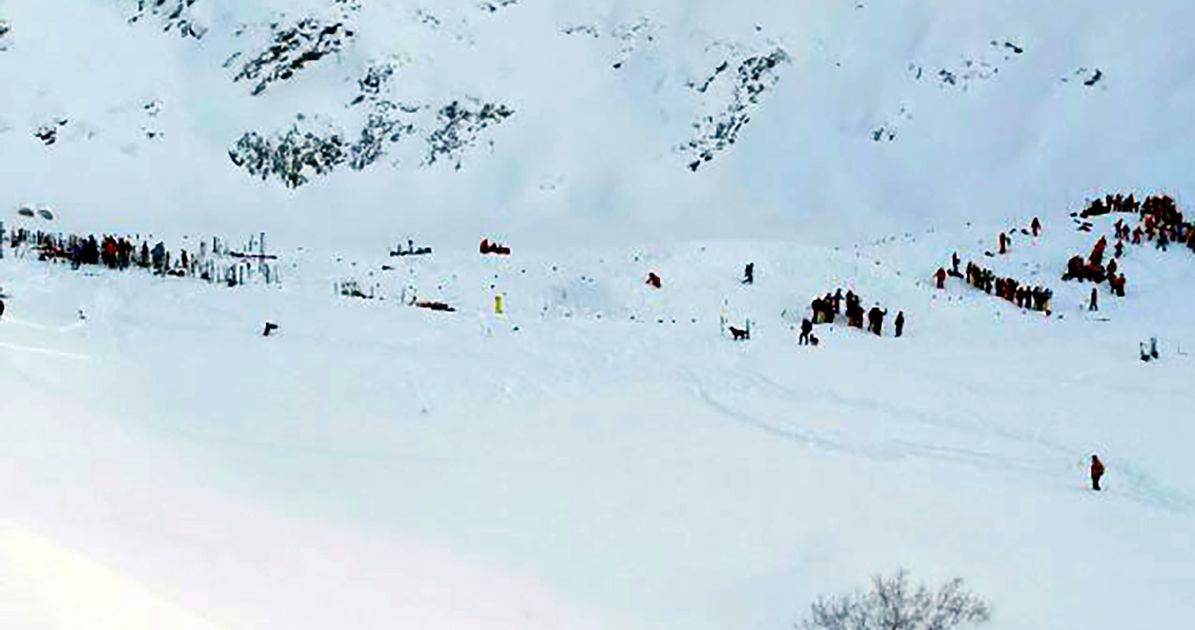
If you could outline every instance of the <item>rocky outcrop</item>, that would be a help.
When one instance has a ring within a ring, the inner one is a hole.
[[[502,104],[484,103],[473,100],[467,104],[455,101],[441,108],[436,115],[440,125],[427,136],[428,152],[423,164],[432,165],[443,159],[453,161],[455,170],[461,169],[461,156],[466,149],[475,145],[481,132],[490,127],[501,123],[514,114],[514,110]]]
[[[751,113],[760,104],[762,96],[780,81],[780,67],[789,62],[789,56],[783,49],[777,48],[766,54],[748,56],[734,65],[728,60],[718,65],[704,81],[689,83],[690,87],[698,93],[707,94],[715,84],[730,82],[727,99],[721,109],[715,113],[704,117],[693,124],[694,136],[683,148],[691,157],[687,167],[696,172],[703,163],[712,161],[716,155],[726,150],[736,142],[741,131],[750,120]],[[731,76],[730,70],[733,66],[735,70]]]
[[[162,23],[164,32],[175,32],[185,38],[202,39],[207,32],[207,28],[196,21],[191,14],[191,7],[199,0],[137,0],[135,13],[128,19],[129,23],[137,23],[149,16],[157,16]]]

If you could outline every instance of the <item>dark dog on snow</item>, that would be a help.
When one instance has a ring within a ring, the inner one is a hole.
[[[729,330],[732,335],[732,339],[735,341],[744,341],[750,339],[750,332],[749,328],[745,329],[740,329],[730,325]]]

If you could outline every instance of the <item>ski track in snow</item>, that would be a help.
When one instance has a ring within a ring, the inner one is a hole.
[[[1081,445],[1060,443],[1043,437],[1039,431],[1016,431],[978,413],[972,422],[961,422],[945,414],[900,405],[893,400],[861,395],[845,395],[834,388],[805,386],[799,389],[766,376],[740,360],[729,373],[719,373],[716,378],[721,394],[714,394],[710,383],[691,371],[686,374],[697,396],[720,414],[777,436],[819,448],[876,459],[925,458],[986,470],[998,466],[1043,480],[1056,477],[1060,465],[1084,450]],[[1195,509],[1195,499],[1165,484],[1128,462],[1117,463],[1131,489],[1129,493],[1135,500],[1169,511],[1188,513]],[[754,407],[777,408],[808,406],[812,403],[828,403],[836,409],[854,411],[845,415],[861,426],[851,427],[838,423],[842,430],[838,437],[808,428],[801,414],[787,415],[782,419],[773,412],[769,415],[756,415],[744,410]],[[931,442],[878,438],[866,434],[875,424],[894,421],[908,423],[963,436],[961,440],[973,444],[991,444],[993,439],[1004,447],[980,450]],[[1036,457],[1012,456],[1014,452],[1024,452],[1025,447],[1043,452]],[[780,402],[761,402],[764,396]],[[853,438],[845,436],[852,430],[858,434]]]

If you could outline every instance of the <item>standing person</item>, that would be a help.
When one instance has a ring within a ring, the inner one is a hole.
[[[1098,289],[1094,286],[1091,291],[1090,299],[1089,304],[1089,311],[1095,312],[1099,310],[1098,303]]]
[[[945,282],[947,277],[947,273],[944,269],[940,267],[934,275],[937,290],[945,290]]]
[[[801,324],[801,331],[799,337],[799,345],[809,345],[813,327],[812,321],[807,318],[804,318]]]
[[[1097,455],[1093,454],[1091,457],[1090,470],[1090,474],[1093,491],[1100,491],[1101,487],[1100,483],[1101,479],[1105,473],[1105,467]]]
[[[1034,217],[1031,223],[1031,230],[1034,238],[1039,237],[1042,227],[1040,220],[1036,217]]]
[[[883,319],[885,315],[885,311],[882,311],[877,305],[868,312],[868,327],[869,331],[878,336],[882,336]]]
[[[2,299],[0,299],[0,320],[3,317],[5,309],[5,305]]]
[[[895,327],[895,337],[898,338],[902,337],[905,320],[904,316],[903,311],[899,311],[894,323]]]
[[[754,263],[752,262],[746,265],[744,272],[744,277],[743,284],[753,285],[754,279]]]
[[[961,261],[957,251],[952,254],[952,263],[953,275],[956,277],[962,277],[959,269]]]

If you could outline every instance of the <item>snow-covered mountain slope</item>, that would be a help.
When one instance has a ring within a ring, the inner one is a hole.
[[[1192,54],[1179,27],[1194,9],[1175,0],[1029,2],[927,1],[897,3],[643,0],[639,2],[424,2],[387,0],[76,0],[68,4],[3,0],[0,62],[6,97],[0,105],[0,165],[9,176],[0,193],[0,207],[26,202],[50,204],[75,226],[143,231],[181,227],[222,231],[259,229],[375,248],[401,230],[440,240],[500,231],[519,242],[565,238],[594,242],[686,237],[773,237],[850,240],[861,230],[879,234],[918,221],[1003,217],[1014,211],[1059,207],[1109,188],[1188,190],[1185,148],[1191,145]]]
[[[1188,471],[1190,353],[1195,337],[1186,314],[1195,267],[1190,251],[1132,248],[1123,261],[1132,293],[1091,315],[1084,307],[1089,285],[1056,281],[1070,254],[1091,244],[1064,215],[1048,216],[1042,239],[1016,238],[1012,254],[989,260],[991,225],[929,230],[841,250],[780,242],[699,242],[631,248],[544,248],[495,259],[461,250],[408,259],[338,257],[280,246],[283,286],[226,289],[189,279],[154,279],[140,272],[81,271],[9,255],[0,266],[9,307],[0,326],[0,399],[7,401],[0,449],[0,487],[9,519],[146,596],[118,600],[141,614],[162,608],[222,628],[787,628],[817,594],[847,591],[874,573],[906,565],[921,579],[961,576],[995,605],[993,629],[1171,627],[1192,615],[1195,489]],[[841,284],[909,317],[904,339],[824,327],[818,349],[796,347],[792,323],[811,297]],[[927,275],[955,248],[999,272],[1056,288],[1053,317],[1027,312],[952,280],[947,292],[932,291]],[[53,616],[38,601],[62,601],[60,584],[42,579],[51,595],[29,595],[30,581],[10,578],[0,610],[33,626]],[[1096,451],[1109,463],[1104,494],[1086,490],[1085,458]],[[89,574],[22,555],[17,575]],[[401,307],[405,290],[456,305],[455,314]],[[718,333],[722,315],[735,325],[751,319],[752,341],[738,345]],[[1158,334],[1163,359],[1148,365],[1137,360],[1137,342]],[[332,285],[348,279],[385,301],[336,297]],[[744,260],[756,261],[756,285],[737,281]],[[662,290],[642,285],[648,269],[663,276]],[[282,324],[277,336],[259,336],[266,319]],[[503,317],[492,314],[493,294],[505,295]]]
[[[900,565],[931,582],[957,575],[994,604],[993,630],[1172,628],[1195,616],[1195,482],[1189,472],[1193,254],[1134,246],[1122,260],[1130,295],[1087,312],[1088,283],[1059,283],[1068,258],[1093,244],[1066,216],[1087,196],[1118,190],[1188,192],[1193,61],[1182,27],[1195,9],[1178,0],[805,2],[253,0],[0,0],[0,219],[7,229],[154,235],[195,254],[200,241],[268,232],[272,284],[226,288],[197,280],[40,262],[30,247],[5,247],[0,282],[0,626],[64,630],[110,628],[754,629],[791,628],[817,595],[844,592]],[[909,318],[902,340],[822,326],[818,349],[796,347],[794,330],[814,296],[844,287]],[[956,281],[936,292],[928,279],[954,249],[999,273],[1055,289],[1052,316],[1022,311]],[[997,234],[1039,215],[1047,226],[1040,240],[1016,235],[1011,255],[987,257]],[[1109,464],[1104,493],[1087,491],[1085,460],[1095,451]],[[433,256],[392,258],[386,253],[405,238],[435,248]],[[514,246],[511,257],[479,257],[482,235]],[[1159,337],[1161,360],[1137,361],[1139,341]],[[411,296],[453,305],[453,313],[405,307]],[[721,330],[750,323],[751,341],[735,345]],[[16,213],[23,204],[53,209],[53,219]],[[745,262],[756,263],[756,284],[738,282]],[[643,284],[650,271],[664,279],[659,291]],[[343,297],[346,286],[382,300]]]

